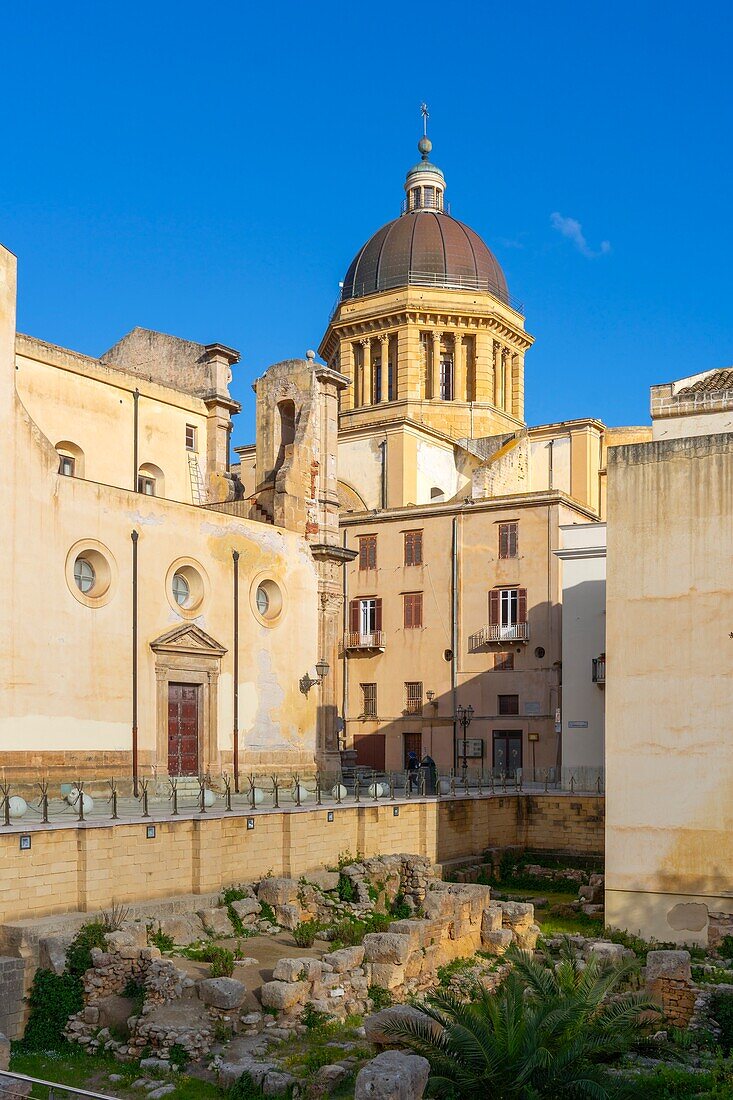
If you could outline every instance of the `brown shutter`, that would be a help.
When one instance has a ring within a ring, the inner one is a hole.
[[[423,622],[423,618],[422,614],[423,608],[423,597],[422,593],[419,593],[414,596],[414,605],[413,626],[422,628]]]
[[[352,600],[350,603],[350,631],[353,633],[359,633],[359,600]]]
[[[375,603],[375,630],[378,632],[382,630],[382,598],[376,598]]]
[[[367,563],[366,542],[363,537],[359,539],[359,570],[365,570],[367,566],[366,561]]]
[[[527,621],[527,593],[525,588],[521,588],[517,590],[518,592],[518,623],[524,623]]]
[[[509,532],[507,524],[499,524],[499,558],[504,559],[509,557]]]
[[[489,619],[490,625],[499,625],[500,605],[500,594],[499,590],[492,590],[489,594]]]
[[[404,537],[404,561],[405,565],[409,566],[413,564],[413,541],[411,533],[406,533]]]
[[[414,537],[414,546],[413,561],[415,565],[422,564],[422,546],[423,536],[422,532],[417,532]]]
[[[412,626],[412,601],[410,595],[403,595],[403,624],[406,629]]]
[[[377,535],[370,537],[369,548],[369,567],[375,569],[377,564]]]

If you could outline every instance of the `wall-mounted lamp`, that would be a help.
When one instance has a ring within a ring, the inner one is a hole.
[[[308,672],[300,678],[299,683],[300,691],[307,696],[311,688],[320,684],[325,680],[330,670],[330,666],[323,657],[316,663],[316,667],[317,678],[311,678]]]
[[[438,700],[435,697],[436,693],[431,690],[427,690],[426,694],[428,701],[432,705],[437,708],[438,704]]]

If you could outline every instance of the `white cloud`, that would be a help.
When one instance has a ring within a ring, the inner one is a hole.
[[[583,233],[581,223],[572,217],[566,217],[554,211],[551,215],[551,226],[563,236],[571,240],[580,253],[588,258],[596,258],[602,255],[608,254],[611,250],[610,242],[606,240],[602,241],[598,252],[591,249]]]

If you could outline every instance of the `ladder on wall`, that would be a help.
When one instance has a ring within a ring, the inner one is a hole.
[[[192,502],[196,505],[202,505],[205,501],[205,492],[203,480],[198,460],[198,456],[194,453],[188,453],[188,462],[191,486]]]

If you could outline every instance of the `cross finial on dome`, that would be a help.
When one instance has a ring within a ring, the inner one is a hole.
[[[417,145],[423,161],[427,161],[429,154],[432,149],[432,144],[427,136],[427,124],[429,117],[429,111],[426,103],[422,101],[420,109],[423,120],[423,136]]]

